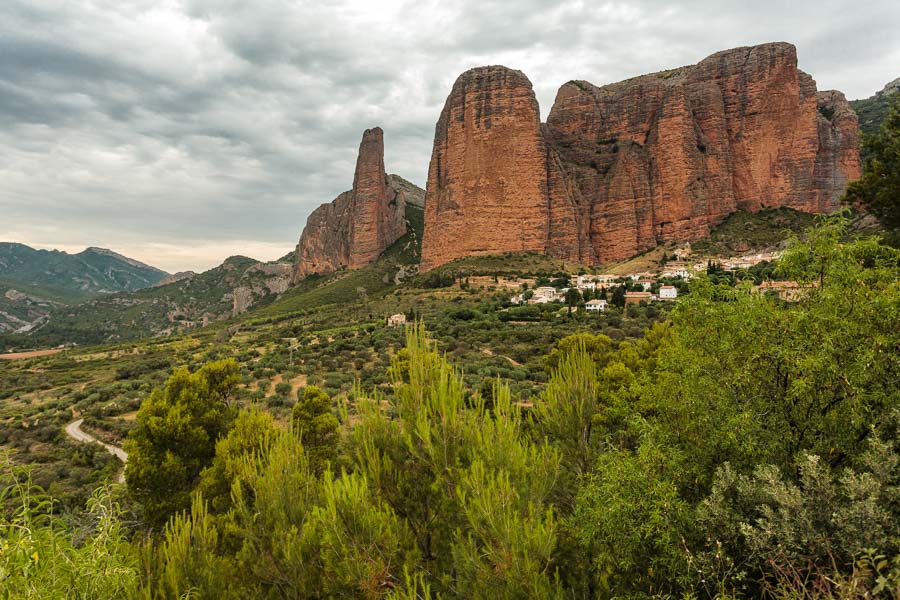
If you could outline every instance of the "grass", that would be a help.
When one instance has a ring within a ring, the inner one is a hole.
[[[724,222],[715,227],[707,238],[691,243],[694,253],[713,256],[724,256],[776,248],[782,245],[789,233],[799,233],[813,224],[816,216],[784,207],[768,209],[753,213],[738,211],[728,216]]]

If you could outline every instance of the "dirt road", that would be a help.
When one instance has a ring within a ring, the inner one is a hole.
[[[65,426],[65,431],[68,436],[77,441],[88,443],[96,443],[101,445],[109,452],[118,458],[124,463],[127,463],[128,457],[127,453],[122,449],[116,446],[102,442],[91,435],[83,431],[80,427],[85,419],[81,418]],[[124,467],[117,478],[117,482],[124,483]]]
[[[62,347],[53,349],[41,350],[34,351],[0,354],[0,360],[19,360],[52,355],[63,351]]]

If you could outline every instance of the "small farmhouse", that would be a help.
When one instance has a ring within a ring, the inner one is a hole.
[[[608,304],[606,300],[600,299],[594,299],[585,303],[585,307],[587,311],[605,311]]]
[[[400,314],[395,314],[388,317],[387,322],[387,327],[396,327],[405,325],[407,321],[405,314],[399,313]]]
[[[660,286],[658,295],[660,300],[672,300],[676,299],[678,295],[678,289],[674,286],[668,285]]]
[[[625,297],[625,302],[626,306],[632,304],[638,304],[641,302],[650,302],[652,299],[652,293],[644,291],[641,292],[634,291],[630,292],[626,292]]]
[[[818,286],[815,284],[804,285],[794,281],[763,281],[761,285],[755,287],[755,290],[761,293],[772,292],[776,293],[780,299],[789,302],[795,302],[805,299],[813,289]]]

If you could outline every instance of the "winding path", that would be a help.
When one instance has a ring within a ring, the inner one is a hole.
[[[65,426],[65,431],[68,436],[77,441],[88,443],[96,443],[102,446],[109,452],[118,458],[124,463],[127,463],[128,455],[124,450],[116,446],[101,441],[80,429],[84,419],[80,418]],[[125,483],[124,467],[117,478],[118,483]]]

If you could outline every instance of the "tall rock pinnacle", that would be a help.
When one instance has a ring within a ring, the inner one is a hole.
[[[322,205],[311,213],[298,243],[294,272],[295,280],[314,273],[328,273],[343,268],[358,268],[372,262],[391,244],[406,233],[405,208],[405,195],[395,188],[393,180],[385,173],[383,131],[377,127],[365,131],[360,145],[352,189],[339,195],[332,203]]]

